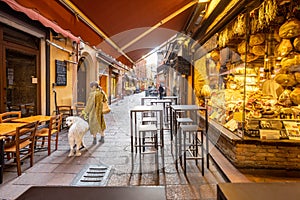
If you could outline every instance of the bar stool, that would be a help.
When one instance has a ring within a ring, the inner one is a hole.
[[[138,128],[138,142],[136,145],[136,153],[138,148],[139,150],[139,154],[140,170],[140,174],[142,174],[142,154],[155,154],[155,161],[157,174],[159,170],[158,155],[158,141],[157,126],[154,124],[145,124],[147,125],[141,124]],[[146,151],[146,148],[152,148],[152,150],[150,150]]]
[[[175,149],[175,156],[176,160],[175,158],[176,167],[177,169],[178,163],[177,165],[178,160],[177,162],[178,152],[178,140],[177,133],[179,129],[180,125],[184,124],[188,125],[186,124],[190,124],[194,122],[193,121],[191,118],[185,117],[181,117],[183,118],[177,118],[176,121],[177,121],[176,128],[177,131],[174,131]]]
[[[195,164],[198,165],[198,160],[201,160],[201,165],[202,175],[204,175],[204,157],[203,136],[203,129],[198,126],[199,125],[180,125],[179,144],[179,153],[181,153],[180,158],[180,163],[183,168],[185,176],[186,174],[186,161],[189,160],[195,160]],[[192,140],[187,144],[187,133],[191,136]],[[201,154],[199,154],[199,147],[201,150]],[[200,133],[200,138],[199,140],[198,133]],[[189,153],[189,156],[187,156],[187,153]]]

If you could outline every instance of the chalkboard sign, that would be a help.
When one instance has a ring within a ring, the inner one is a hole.
[[[56,78],[55,76],[56,81],[56,85],[59,86],[66,86],[67,84],[67,69],[66,62],[58,60],[55,60]]]

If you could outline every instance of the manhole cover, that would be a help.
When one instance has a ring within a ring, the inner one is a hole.
[[[73,181],[72,185],[75,186],[105,186],[107,183],[111,169],[111,167],[103,165],[89,165],[85,167],[81,170],[81,171],[75,178]]]

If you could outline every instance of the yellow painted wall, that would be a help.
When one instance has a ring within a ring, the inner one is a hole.
[[[73,97],[73,88],[74,86],[73,81],[76,80],[74,76],[75,72],[77,72],[76,68],[78,66],[70,63],[67,63],[67,85],[65,86],[57,86],[55,87],[57,95],[57,105],[71,105],[72,107]],[[54,94],[54,92],[52,92],[52,83],[55,83],[55,60],[62,60],[60,61],[69,60],[76,61],[75,53],[73,56],[69,56],[69,53],[56,47],[52,45],[48,44],[49,45],[50,45],[50,79],[51,88],[50,93],[51,91],[50,98],[50,108],[51,114],[55,111]],[[52,42],[67,50],[72,51],[72,43],[73,42],[66,38],[65,37],[65,41],[61,41],[52,39],[51,42]]]

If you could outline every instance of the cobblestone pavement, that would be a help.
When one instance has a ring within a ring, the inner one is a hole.
[[[23,174],[18,178],[15,167],[5,167],[4,178],[4,182],[0,187],[0,199],[14,199],[22,193],[32,186],[65,186],[74,185],[79,176],[83,174],[83,170],[91,166],[105,166],[111,170],[107,172],[107,180],[104,185],[111,186],[166,186],[166,199],[192,199],[211,200],[216,199],[216,183],[226,182],[211,161],[209,170],[205,166],[205,175],[201,176],[201,170],[195,166],[195,161],[188,161],[187,172],[187,176],[185,176],[181,168],[175,169],[174,158],[170,150],[169,130],[164,130],[165,145],[163,149],[164,153],[164,167],[163,169],[162,158],[159,156],[160,164],[160,170],[158,175],[155,170],[155,160],[153,154],[143,155],[142,165],[143,167],[142,174],[139,173],[138,159],[134,157],[134,165],[132,170],[130,146],[130,121],[129,110],[135,106],[140,104],[140,99],[145,93],[140,93],[125,97],[111,105],[112,110],[109,114],[105,115],[107,126],[105,139],[105,143],[92,144],[92,136],[88,132],[84,138],[87,149],[83,149],[81,157],[68,157],[69,149],[67,137],[67,130],[61,133],[59,139],[59,148],[48,157],[45,152],[37,152],[35,155],[35,163],[33,167],[28,168],[28,160],[22,166]]]

